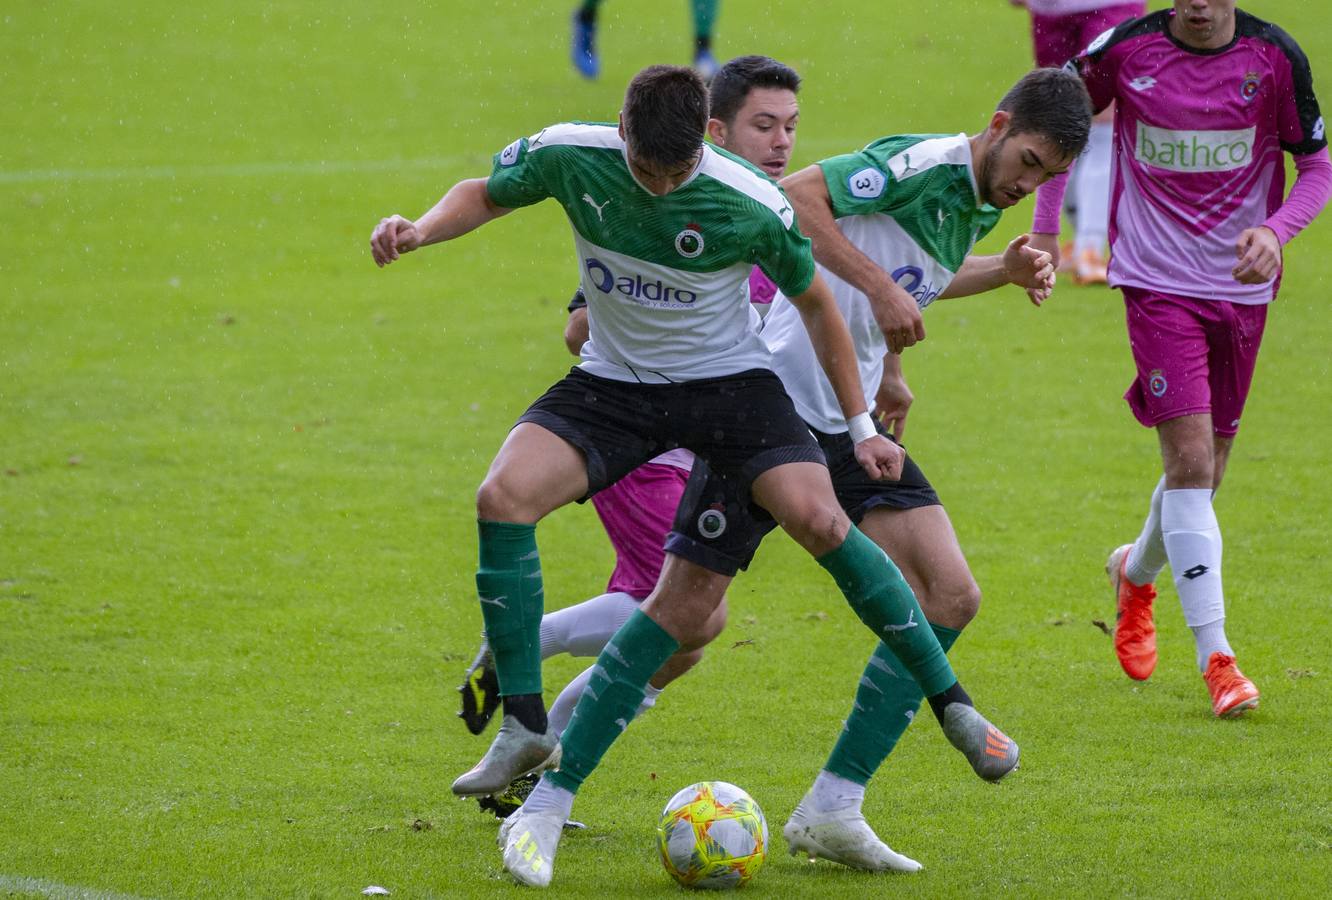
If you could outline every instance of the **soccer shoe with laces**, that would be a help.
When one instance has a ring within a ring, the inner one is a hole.
[[[977,775],[986,781],[997,782],[1019,766],[1019,750],[1018,745],[985,719],[974,707],[958,702],[952,702],[945,707],[942,726],[945,735],[951,744],[965,756]]]
[[[478,804],[481,809],[493,813],[495,817],[502,820],[507,818],[521,806],[536,784],[539,776],[533,774],[529,774],[515,780],[500,792],[478,798]]]
[[[565,824],[565,818],[557,813],[526,813],[521,808],[504,820],[499,829],[498,844],[503,854],[503,866],[521,884],[534,887],[547,887],[551,882],[554,858]]]
[[[463,682],[458,688],[461,698],[461,709],[458,715],[462,719],[471,734],[478,735],[483,732],[500,704],[499,686],[492,656],[487,643],[483,640],[481,647],[471,666],[466,671]]]
[[[1259,705],[1259,693],[1255,685],[1236,666],[1235,657],[1218,652],[1210,654],[1204,677],[1211,696],[1214,715],[1223,718],[1236,717]]]
[[[473,768],[456,779],[452,786],[453,794],[462,797],[479,797],[503,792],[512,782],[523,776],[559,766],[561,748],[558,736],[550,730],[543,734],[532,732],[513,716],[507,714],[502,720],[498,733],[481,761]]]
[[[1157,663],[1156,633],[1152,609],[1156,591],[1152,584],[1135,585],[1125,576],[1125,569],[1132,544],[1121,546],[1112,552],[1107,562],[1106,569],[1116,600],[1116,624],[1114,636],[1114,649],[1123,670],[1131,678],[1139,681],[1149,679]]]
[[[796,856],[800,852],[806,853],[810,860],[823,859],[862,871],[881,872],[885,871],[914,872],[923,868],[920,863],[894,851],[879,839],[857,808],[816,814],[807,806],[808,796],[796,808],[782,831],[791,856]]]

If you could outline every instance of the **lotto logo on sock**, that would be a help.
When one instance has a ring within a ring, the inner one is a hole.
[[[1209,569],[1206,565],[1198,564],[1182,573],[1185,579],[1193,580],[1207,573]]]

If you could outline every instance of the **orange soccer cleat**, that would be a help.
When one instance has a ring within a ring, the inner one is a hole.
[[[1255,685],[1237,668],[1234,657],[1215,651],[1209,658],[1206,670],[1203,676],[1211,696],[1214,714],[1222,718],[1234,718],[1259,705],[1259,693]]]
[[[1110,555],[1106,568],[1116,599],[1117,617],[1114,638],[1115,651],[1122,668],[1129,677],[1139,681],[1149,679],[1157,663],[1156,632],[1151,609],[1157,592],[1152,584],[1134,585],[1124,574],[1126,563],[1132,544],[1119,547]]]
[[[1108,259],[1098,251],[1090,247],[1082,250],[1077,256],[1075,263],[1075,282],[1080,285],[1102,285],[1108,283]]]

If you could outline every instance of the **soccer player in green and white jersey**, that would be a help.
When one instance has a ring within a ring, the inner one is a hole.
[[[781,189],[749,165],[702,142],[708,115],[706,88],[693,70],[654,65],[636,75],[627,92],[619,126],[558,125],[516,141],[496,156],[491,178],[462,181],[417,222],[393,215],[380,221],[370,239],[373,260],[381,267],[422,246],[459,237],[516,208],[554,196],[573,224],[585,294],[589,297],[591,337],[580,365],[528,408],[500,450],[477,495],[480,542],[479,596],[503,699],[504,721],[485,758],[452,787],[463,797],[493,793],[523,773],[559,763],[562,747],[548,728],[541,693],[539,629],[543,600],[534,525],[549,512],[601,489],[665,450],[682,445],[733,482],[740,494],[771,514],[834,577],[858,617],[892,648],[927,696],[948,737],[982,777],[998,778],[1018,764],[1013,743],[999,759],[978,758],[990,725],[973,707],[931,630],[916,627],[924,615],[898,569],[848,519],[835,500],[823,455],[768,366],[769,354],[756,332],[747,297],[748,271],[757,263],[796,305],[844,409],[857,459],[871,478],[896,478],[903,453],[875,430],[859,383],[850,336]],[[597,660],[605,681],[587,710],[589,687],[565,736],[562,772],[589,772],[640,703],[647,680],[681,647],[701,646],[713,637],[698,630],[707,620],[668,561],[657,589],[618,632]],[[547,885],[565,815],[533,803],[545,781],[501,830],[507,868],[524,884]],[[899,342],[907,329],[890,310],[883,320]],[[575,780],[548,789],[572,799]],[[684,595],[678,604],[657,599]]]
[[[853,338],[867,404],[875,400],[900,436],[909,396],[884,331],[904,342],[907,332],[882,325],[882,307],[906,311],[905,329],[919,328],[919,310],[938,297],[966,296],[1009,283],[1021,284],[1040,303],[1054,284],[1051,254],[1030,249],[1024,234],[999,256],[969,256],[974,243],[997,225],[1001,208],[1011,206],[1051,175],[1066,169],[1085,144],[1092,115],[1086,92],[1073,76],[1050,68],[1026,75],[1003,99],[984,131],[974,136],[894,136],[877,141],[860,152],[828,159],[784,181]],[[925,476],[909,457],[899,481],[870,480],[853,461],[853,442],[794,306],[779,296],[761,332],[773,353],[773,367],[826,455],[839,505],[861,530],[896,561],[923,604],[924,617],[896,627],[933,631],[946,650],[978,610],[979,593],[945,511]],[[918,871],[918,862],[895,852],[876,836],[860,812],[865,786],[915,715],[923,696],[890,644],[881,641],[864,671],[850,717],[829,761],[783,830],[791,849],[867,871]],[[763,536],[774,527],[771,517],[744,501],[731,477],[697,463],[667,544],[667,569],[698,598],[723,592],[732,575],[748,564]],[[588,772],[583,760],[573,760],[538,786],[518,816],[557,800],[548,782],[571,791]],[[980,762],[1006,756],[1011,744],[1003,734],[986,731],[975,750]],[[594,713],[608,676],[592,678],[572,721]],[[518,837],[527,826],[516,822],[507,833]],[[684,595],[670,598],[672,605],[688,601]]]

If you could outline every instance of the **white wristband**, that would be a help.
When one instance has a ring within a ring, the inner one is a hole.
[[[861,412],[847,422],[849,434],[853,444],[857,444],[877,434],[877,430],[871,417],[868,412]]]

